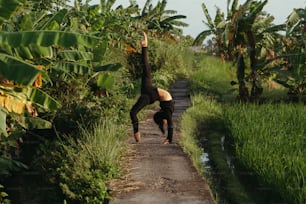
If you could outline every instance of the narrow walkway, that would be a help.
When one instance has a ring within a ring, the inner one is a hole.
[[[152,117],[154,110],[150,111],[146,120],[140,123],[140,130],[142,135],[140,144],[135,144],[134,138],[130,138],[129,143],[132,149],[125,159],[128,171],[123,179],[115,181],[111,186],[113,198],[110,202],[112,204],[210,204],[215,203],[208,185],[198,174],[192,164],[189,158],[178,144],[180,134],[178,125],[182,114],[190,104],[186,80],[178,80],[172,87],[171,92],[175,101],[175,109],[174,116],[175,126],[174,140],[173,144],[167,145],[160,144],[165,138],[153,121]]]

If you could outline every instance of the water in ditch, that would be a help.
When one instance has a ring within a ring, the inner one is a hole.
[[[206,138],[201,141],[204,152],[201,157],[204,168],[204,173],[209,182],[212,189],[217,198],[218,203],[253,203],[257,204],[268,203],[266,204],[273,203],[281,204],[285,202],[281,200],[281,196],[276,194],[273,189],[260,183],[257,179],[253,172],[247,170],[237,163],[238,162],[224,136],[218,139]]]

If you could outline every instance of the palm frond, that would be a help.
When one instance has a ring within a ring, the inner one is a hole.
[[[206,31],[202,31],[195,39],[192,45],[195,46],[197,46],[203,44],[203,42],[208,36],[212,34],[212,31],[210,30],[204,30]]]

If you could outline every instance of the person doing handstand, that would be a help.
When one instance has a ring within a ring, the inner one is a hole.
[[[166,140],[162,143],[167,144],[172,143],[173,133],[173,124],[172,115],[174,111],[174,102],[170,93],[163,89],[155,87],[152,84],[151,67],[148,61],[148,46],[147,37],[145,33],[143,33],[143,38],[141,42],[142,50],[142,71],[141,90],[141,94],[137,101],[130,111],[130,115],[132,123],[135,141],[139,143],[141,135],[139,131],[139,122],[137,117],[137,113],[143,108],[147,105],[154,103],[156,101],[160,101],[160,110],[154,114],[154,121],[159,127],[163,134],[165,133],[164,128],[164,121],[167,121],[168,132]]]

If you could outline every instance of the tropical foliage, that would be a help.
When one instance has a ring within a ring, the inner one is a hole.
[[[101,161],[91,156],[97,153],[108,133],[109,127],[100,129],[95,124],[106,124],[112,128],[123,125],[127,122],[128,105],[137,92],[139,75],[137,71],[139,40],[142,31],[147,32],[152,41],[152,49],[157,52],[151,52],[152,65],[153,71],[157,73],[153,81],[161,87],[169,85],[176,76],[185,76],[191,71],[186,61],[189,54],[179,43],[172,45],[180,39],[190,41],[182,35],[182,28],[188,25],[183,21],[186,17],[166,8],[168,0],[161,0],[154,5],[151,0],[147,0],[141,9],[134,0],[126,8],[120,5],[114,9],[115,0],[102,0],[96,5],[92,5],[90,0],[84,1],[76,0],[72,3],[62,0],[13,0],[9,1],[0,0],[0,172],[1,176],[0,181],[15,171],[33,168],[30,163],[24,164],[17,159],[23,142],[32,136],[39,138],[40,149],[35,167],[46,173],[53,168],[58,174],[47,177],[56,185],[61,182],[60,188],[63,197],[84,203],[88,202],[95,203],[108,197],[106,181],[118,173],[117,164],[109,160]],[[214,20],[209,14],[205,4],[201,4],[207,21],[208,30],[201,32],[194,41],[194,45],[202,44],[206,37],[212,35],[213,53],[237,64],[236,79],[231,83],[239,85],[238,92],[240,100],[256,100],[262,93],[262,80],[273,80],[286,87],[294,99],[302,100],[305,95],[305,8],[295,9],[289,16],[287,22],[281,25],[273,25],[273,17],[263,11],[267,1],[246,0],[242,5],[238,5],[238,0],[228,0],[227,16],[218,7]],[[80,192],[78,184],[97,189],[97,192]],[[110,141],[125,140],[118,135],[127,133],[120,128]],[[85,136],[98,134],[91,129],[99,131],[99,145]],[[113,153],[111,144],[102,147],[117,159],[121,156]],[[0,184],[0,201],[7,201],[7,195]],[[48,160],[47,154],[54,155],[53,163]],[[38,134],[39,130],[48,132],[48,136]],[[80,166],[73,166],[74,159],[78,159]],[[84,172],[83,177],[78,174],[81,168]],[[208,89],[202,80],[202,89]],[[72,181],[68,175],[75,173]],[[80,183],[73,183],[76,177]],[[49,162],[49,167],[43,166]],[[89,145],[93,148],[88,151]]]
[[[305,81],[305,73],[303,67],[305,67],[305,8],[296,9],[290,14],[286,23],[279,25],[274,25],[273,22],[274,17],[263,11],[264,7],[268,1],[262,1],[248,0],[239,6],[237,0],[232,1],[228,0],[227,16],[217,8],[216,15],[214,19],[210,16],[205,4],[202,4],[203,12],[207,20],[205,23],[209,29],[201,32],[194,40],[194,45],[200,45],[207,37],[212,35],[214,51],[216,54],[226,60],[237,62],[237,82],[233,83],[239,84],[239,96],[241,100],[253,100],[259,97],[262,93],[262,86],[261,82],[265,80],[274,80],[288,88],[290,93],[299,97],[304,93]],[[247,83],[250,84],[251,90],[249,92]],[[285,35],[280,34],[280,31],[285,32]]]
[[[303,146],[305,139],[305,105],[301,103],[292,103],[282,100],[287,93],[272,89],[265,95],[266,100],[259,103],[241,103],[236,101],[237,90],[233,90],[228,84],[235,76],[235,71],[229,68],[233,63],[226,63],[215,57],[199,54],[197,58],[197,70],[192,73],[190,78],[191,98],[192,105],[184,114],[180,123],[181,127],[181,143],[198,166],[199,158],[204,157],[202,163],[203,173],[212,184],[213,191],[215,190],[218,203],[304,203],[306,198],[305,189],[305,158],[306,153]],[[198,146],[203,148],[200,154]],[[272,93],[277,91],[277,95]]]
[[[40,143],[50,143],[54,140],[55,149],[50,149],[55,156],[63,153],[61,158],[54,157],[54,161],[60,165],[77,155],[80,159],[85,158],[84,168],[89,164],[83,151],[81,156],[73,150],[77,146],[63,135],[71,134],[71,141],[79,137],[81,130],[89,129],[98,129],[94,124],[98,121],[112,118],[108,124],[119,125],[125,125],[127,118],[126,114],[128,99],[120,94],[131,93],[138,87],[133,87],[130,80],[134,79],[133,73],[129,73],[126,62],[118,57],[119,52],[125,57],[137,52],[141,31],[146,31],[149,36],[155,36],[173,42],[182,33],[179,27],[187,25],[180,21],[186,16],[174,15],[176,11],[166,9],[167,0],[159,1],[155,6],[148,0],[142,10],[133,0],[127,8],[120,6],[114,8],[115,1],[101,0],[99,5],[92,5],[89,0],[85,2],[77,0],[71,4],[61,0],[36,1],[14,0],[9,2],[0,0],[0,146],[1,183],[4,177],[15,171],[32,168],[28,162],[27,165],[11,158],[18,158],[23,141],[27,140],[33,135],[40,138]],[[117,173],[115,158],[105,164],[98,165],[94,164],[87,170],[83,169],[87,176],[80,178],[81,185],[86,185],[99,178],[102,182],[91,185],[99,186],[96,193],[90,191],[82,194],[73,186],[61,186],[62,193],[71,200],[94,203],[102,200],[108,196],[106,185],[107,180]],[[42,139],[38,129],[51,135],[51,140]],[[63,177],[56,177],[58,182],[66,184],[76,182],[68,180]],[[48,149],[44,147],[37,158],[43,158]],[[62,176],[70,172],[68,168],[58,172]],[[102,148],[106,151],[113,146],[109,142]],[[99,137],[108,134],[106,129],[101,129]],[[92,153],[102,147],[93,144]],[[113,140],[125,141],[121,137],[114,136]],[[126,135],[123,130],[117,129],[119,135]],[[1,198],[5,199],[8,195],[1,191]],[[86,134],[95,134],[89,130]],[[80,144],[87,146],[83,140]],[[106,162],[103,156],[101,163]],[[34,168],[39,168],[39,164]],[[106,141],[101,139],[102,143]]]

